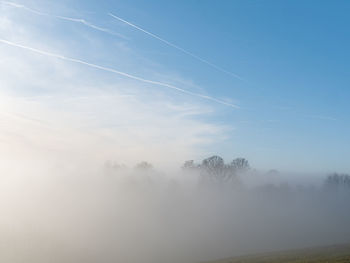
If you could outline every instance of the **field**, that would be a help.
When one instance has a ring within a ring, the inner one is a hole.
[[[350,263],[350,245],[340,245],[336,246],[322,247],[317,248],[287,251],[281,252],[269,253],[246,256],[217,260],[218,261],[206,262],[209,263],[319,263],[317,262],[326,263]]]

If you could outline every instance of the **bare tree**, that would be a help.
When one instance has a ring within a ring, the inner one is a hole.
[[[145,161],[138,163],[135,167],[135,169],[145,171],[149,171],[153,169],[153,165]]]
[[[105,162],[104,167],[104,171],[105,175],[109,176],[113,176],[116,175],[121,172],[126,170],[127,168],[124,164],[120,164],[114,161],[111,161],[109,160]]]
[[[244,158],[237,158],[233,160],[230,165],[231,165],[233,169],[237,172],[244,172],[250,169],[249,161]]]
[[[238,158],[234,159],[231,163],[225,164],[224,160],[219,156],[215,155],[210,157],[203,160],[201,164],[197,164],[192,160],[185,161],[182,167],[183,171],[199,171],[200,175],[200,183],[212,183],[221,185],[228,182],[233,181],[237,182],[238,174],[246,171],[250,169],[249,163],[246,159],[242,158]]]
[[[235,177],[235,172],[231,165],[226,165],[221,157],[217,156],[212,156],[202,161],[202,164],[200,165],[201,177],[206,181],[211,181],[221,183],[227,182],[231,180]]]
[[[182,167],[183,170],[188,171],[193,171],[199,168],[199,165],[196,165],[194,162],[194,160],[188,160],[187,162],[186,160]]]
[[[325,183],[326,188],[330,189],[341,190],[350,190],[350,175],[346,174],[343,174],[333,173],[326,178]]]
[[[115,161],[113,161],[109,160],[105,162],[104,167],[109,170],[119,170],[126,169],[126,165],[122,164],[120,164]]]

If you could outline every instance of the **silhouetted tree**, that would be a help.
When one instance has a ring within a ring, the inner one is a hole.
[[[202,183],[206,182],[217,183],[221,184],[238,179],[238,174],[249,170],[250,168],[249,164],[247,160],[243,158],[237,158],[233,160],[230,164],[225,164],[224,160],[219,156],[215,155],[210,157],[203,160],[201,164],[195,164],[193,160],[186,161],[182,167],[183,170],[188,171],[196,171],[196,170],[200,172],[200,179]]]
[[[244,172],[249,170],[250,168],[249,161],[244,158],[237,158],[233,160],[230,165],[231,165],[233,169],[237,172]]]
[[[120,164],[114,161],[115,162],[113,162],[109,160],[107,162],[106,160],[104,167],[109,170],[117,170],[126,169],[126,166],[124,164]]]
[[[326,178],[325,183],[326,188],[330,189],[341,190],[350,190],[350,175],[346,174],[343,174],[333,173]]]
[[[275,176],[279,175],[279,171],[274,169],[272,169],[268,171],[267,170],[266,175],[270,175]]]
[[[194,162],[194,160],[188,160],[187,162],[186,160],[182,167],[183,170],[187,171],[191,171],[195,170],[199,168],[199,165],[196,165]]]
[[[213,181],[221,183],[226,182],[232,180],[235,176],[235,171],[231,165],[226,165],[221,157],[217,156],[213,156],[203,160],[201,166],[200,164],[201,177],[206,181]]]
[[[138,163],[135,167],[135,169],[144,171],[148,171],[153,169],[153,165],[145,161]]]
[[[120,164],[116,162],[113,162],[109,160],[110,161],[106,161],[104,165],[104,169],[105,175],[109,176],[113,176],[121,172],[126,170],[127,167],[123,164]]]

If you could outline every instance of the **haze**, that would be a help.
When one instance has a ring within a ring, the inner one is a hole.
[[[113,1],[75,0],[69,1],[17,0],[0,2],[0,210],[0,261],[13,263],[76,262],[160,262],[197,262],[262,252],[348,243],[350,211],[347,207],[350,193],[349,140],[349,77],[345,69],[349,68],[349,3],[345,1],[329,2],[277,1]]]

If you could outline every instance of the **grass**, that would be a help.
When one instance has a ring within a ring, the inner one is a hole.
[[[255,255],[238,257],[213,261],[207,263],[350,263],[350,245],[339,245],[333,246],[306,249],[289,251],[271,253],[259,254]]]

